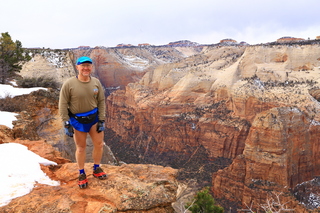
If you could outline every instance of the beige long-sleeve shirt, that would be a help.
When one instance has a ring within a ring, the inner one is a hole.
[[[69,121],[68,109],[74,114],[87,112],[93,110],[94,108],[98,108],[99,116],[99,120],[105,120],[105,110],[106,112],[105,97],[104,90],[99,79],[92,76],[90,82],[82,82],[77,79],[77,77],[72,77],[65,82],[62,86],[60,93],[59,104],[59,112],[61,117],[63,121]]]

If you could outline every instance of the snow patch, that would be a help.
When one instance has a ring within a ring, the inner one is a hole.
[[[315,208],[316,208],[320,207],[320,196],[316,194],[312,193],[311,192],[308,199],[308,203],[310,204]]]
[[[311,125],[316,126],[320,125],[320,122],[318,121],[312,120]]]
[[[262,81],[259,79],[254,79],[254,84],[257,86],[259,87],[257,88],[264,89],[264,85]]]
[[[141,70],[146,68],[149,64],[149,61],[136,56],[130,55],[132,56],[123,56],[123,58],[127,64],[131,66],[132,67],[137,68]]]
[[[47,90],[47,89],[42,87],[24,88],[17,88],[10,85],[8,85],[0,84],[0,98],[4,98],[9,96],[10,97],[14,97],[20,95],[28,94],[34,91],[41,89]]]
[[[35,53],[33,54],[39,54],[46,59],[49,63],[58,68],[61,68],[65,67],[66,53],[64,51],[46,50],[40,50],[42,51],[38,51]],[[34,59],[34,58],[32,58],[31,60],[33,63]]]
[[[9,83],[14,86],[18,86],[16,81],[14,80],[10,81]]]
[[[54,162],[43,158],[27,149],[27,147],[23,145],[15,143],[7,143],[3,144],[0,144],[0,181],[0,207],[9,204],[12,199],[23,196],[31,192],[34,187],[36,183],[49,185],[54,186],[60,185],[59,181],[54,181],[49,178],[41,169],[40,164],[47,165],[58,165]]]
[[[17,120],[16,116],[20,114],[8,112],[2,111],[0,111],[0,116],[1,120],[0,121],[0,125],[3,125],[8,127],[12,129],[13,127],[13,121]]]

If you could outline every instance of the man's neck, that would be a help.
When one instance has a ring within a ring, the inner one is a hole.
[[[90,76],[85,76],[79,75],[77,76],[78,80],[80,80],[82,82],[89,82],[91,78]]]

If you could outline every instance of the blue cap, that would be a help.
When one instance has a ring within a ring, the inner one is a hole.
[[[78,58],[76,64],[77,65],[79,65],[83,63],[91,63],[92,65],[92,59],[86,56],[81,56],[83,57]]]

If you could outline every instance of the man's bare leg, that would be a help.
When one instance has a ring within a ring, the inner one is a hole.
[[[92,126],[89,132],[89,134],[92,140],[93,146],[94,146],[93,149],[92,157],[93,157],[94,164],[100,164],[102,158],[104,142],[104,133],[103,131],[99,133],[97,132],[96,127],[97,129],[97,124],[96,124]]]
[[[82,132],[75,129],[74,130],[74,139],[76,146],[76,155],[75,153],[77,163],[78,165],[79,170],[84,169],[85,159],[86,161],[86,144],[87,134],[86,132]]]
[[[92,156],[93,154],[93,159],[95,166],[94,164],[94,169],[93,176],[102,180],[106,179],[107,177],[106,173],[104,172],[100,166],[100,163],[102,158],[104,142],[103,140],[104,138],[104,133],[103,131],[99,133],[97,132],[96,127],[97,129],[97,124],[95,124],[95,125],[91,127],[89,134],[90,135],[94,146]]]

